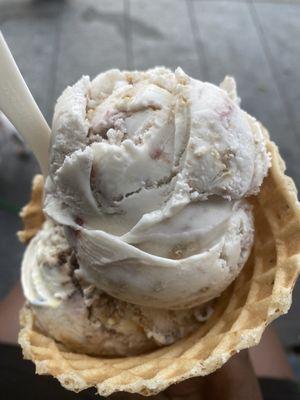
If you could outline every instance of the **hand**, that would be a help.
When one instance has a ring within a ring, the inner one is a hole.
[[[145,399],[154,400],[232,400],[263,400],[257,379],[254,372],[249,358],[248,351],[243,351],[233,357],[221,368],[215,372],[205,377],[201,377],[193,378],[172,386],[163,392],[155,396],[147,397],[125,393],[117,393],[111,396],[111,399],[122,400],[141,400]]]

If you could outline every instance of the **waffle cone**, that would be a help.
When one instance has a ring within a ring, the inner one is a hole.
[[[36,175],[33,180],[32,187],[32,193],[30,202],[21,210],[20,215],[23,221],[24,229],[17,233],[19,240],[23,243],[28,243],[36,234],[41,227],[45,219],[44,215],[41,208],[43,195],[43,183],[44,183],[42,175]]]
[[[19,342],[23,349],[24,357],[35,362],[37,374],[50,374],[57,378],[65,388],[76,391],[95,386],[100,394],[106,396],[118,391],[124,391],[149,395],[158,393],[172,384],[191,377],[207,375],[219,368],[232,356],[241,350],[258,344],[265,328],[274,319],[287,312],[291,305],[292,291],[300,269],[300,210],[295,186],[292,180],[284,175],[285,165],[278,152],[276,145],[268,140],[268,149],[272,156],[272,166],[258,196],[250,199],[254,206],[255,228],[255,244],[250,258],[235,282],[218,298],[212,317],[195,332],[170,346],[165,347],[147,354],[129,358],[100,358],[70,352],[52,339],[37,331],[34,326],[34,317],[30,309],[25,306],[21,314],[22,329],[19,336]]]

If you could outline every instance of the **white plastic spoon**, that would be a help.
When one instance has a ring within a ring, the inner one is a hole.
[[[51,131],[46,121],[38,107],[21,74],[16,64],[4,38],[0,30],[0,109],[7,117],[23,137],[30,148],[33,152],[38,161],[44,177],[47,175],[48,167],[48,153]]]

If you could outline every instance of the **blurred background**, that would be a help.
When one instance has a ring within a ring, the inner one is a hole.
[[[178,66],[194,77],[218,84],[226,74],[233,75],[236,79],[243,108],[263,122],[269,130],[272,138],[278,145],[287,165],[287,172],[300,187],[300,1],[274,0],[265,1],[261,0],[104,0],[0,0],[0,27],[27,83],[44,115],[50,124],[56,99],[66,86],[73,83],[85,73],[92,77],[109,68],[132,69],[144,69],[157,65],[164,65],[173,69]],[[4,297],[19,276],[21,260],[24,248],[17,240],[16,232],[21,226],[18,214],[20,207],[28,201],[32,177],[38,170],[36,162],[6,120],[0,114],[0,299]],[[300,283],[294,293],[294,303],[288,315],[279,319],[275,325],[286,348],[297,350],[300,346]]]

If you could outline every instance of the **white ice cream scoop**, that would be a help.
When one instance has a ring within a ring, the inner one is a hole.
[[[140,305],[172,309],[191,307],[205,302],[219,295],[236,277],[248,257],[253,240],[253,229],[251,212],[244,198],[257,192],[270,165],[260,126],[239,107],[234,81],[228,77],[220,87],[190,78],[180,68],[173,72],[164,68],[156,68],[145,72],[124,72],[113,70],[101,74],[91,82],[88,77],[84,77],[72,87],[68,87],[57,102],[53,123],[53,138],[50,156],[50,173],[46,183],[45,212],[58,223],[65,226],[68,239],[76,253],[82,275],[100,289],[119,299]]]

